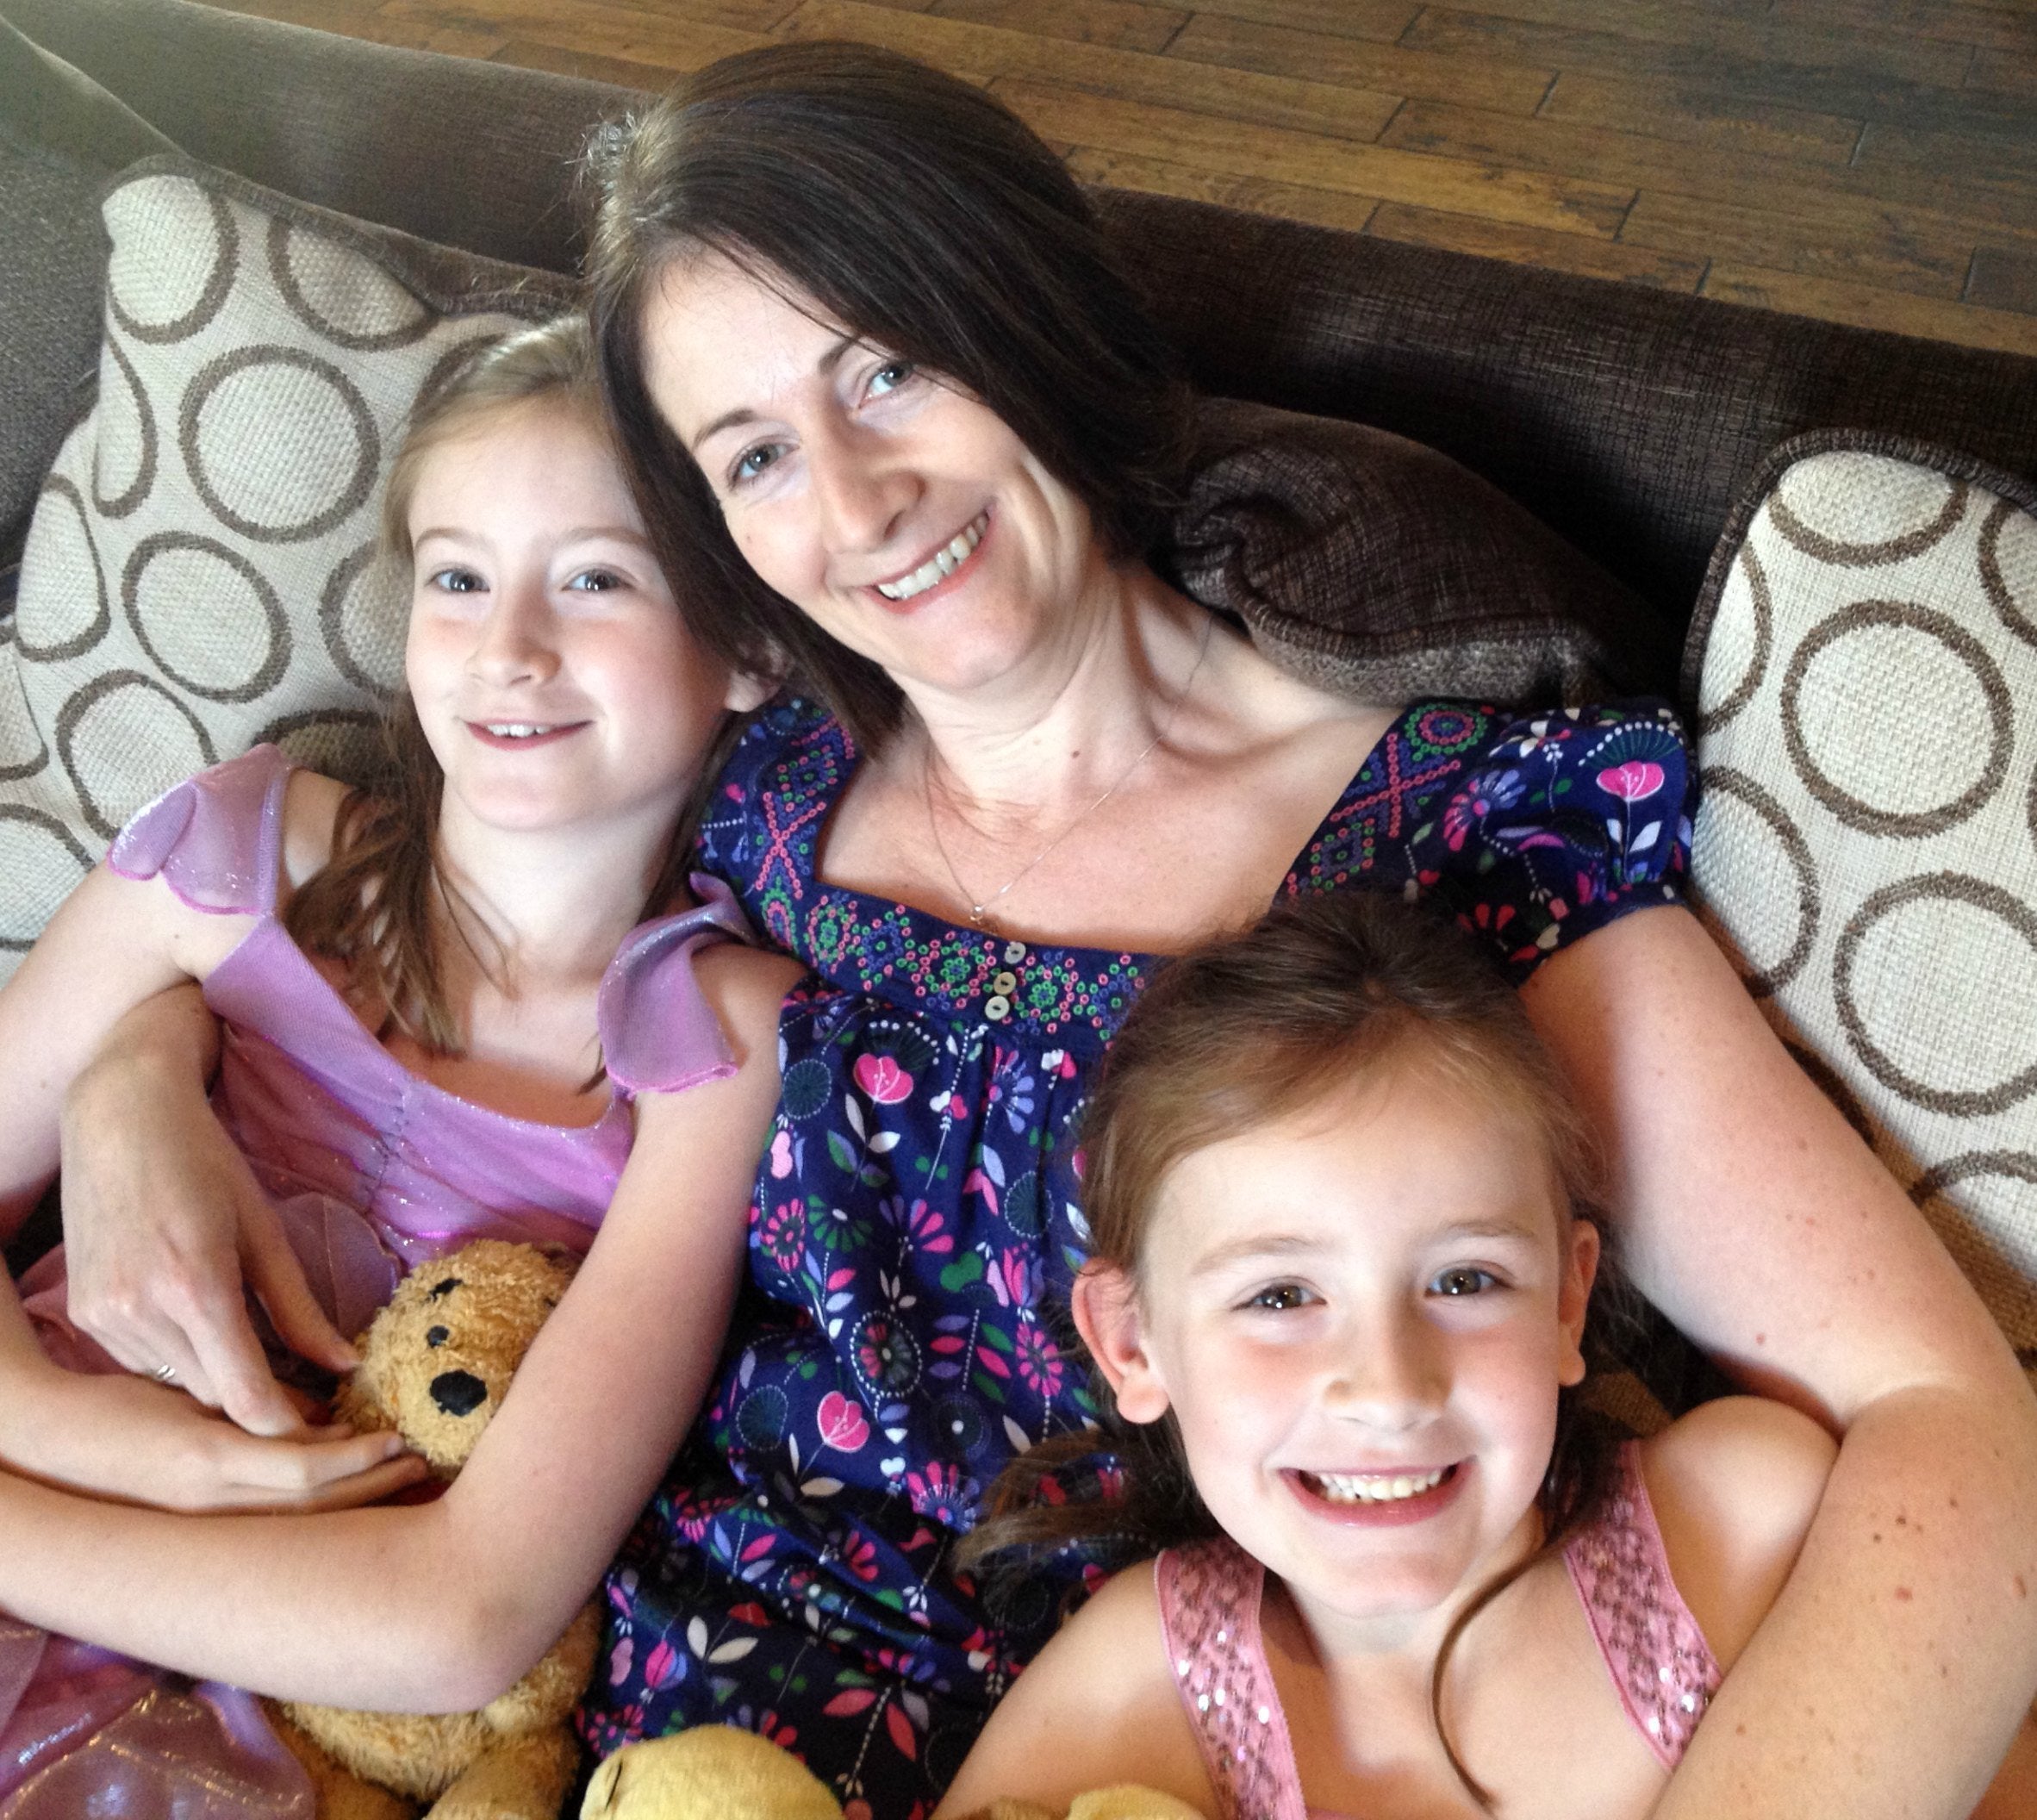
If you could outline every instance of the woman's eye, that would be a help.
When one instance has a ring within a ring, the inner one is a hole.
[[[1286,1312],[1306,1306],[1316,1299],[1311,1292],[1298,1284],[1285,1283],[1271,1286],[1258,1292],[1250,1298],[1248,1306],[1275,1312]]]
[[[626,586],[625,579],[616,571],[597,567],[573,576],[567,584],[570,589],[582,591],[605,592]]]
[[[778,460],[783,453],[782,445],[767,443],[756,446],[744,451],[736,458],[729,471],[731,483],[735,484],[755,478]]]
[[[1474,1295],[1498,1286],[1499,1281],[1489,1272],[1475,1267],[1454,1267],[1441,1273],[1431,1284],[1431,1293],[1452,1297]]]
[[[881,396],[897,390],[912,377],[915,370],[913,363],[902,359],[889,361],[878,368],[871,377],[868,390],[869,396]]]

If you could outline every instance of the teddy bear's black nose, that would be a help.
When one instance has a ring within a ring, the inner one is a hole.
[[[443,1412],[456,1418],[469,1415],[486,1400],[488,1391],[484,1382],[471,1373],[456,1370],[439,1374],[432,1381],[429,1390],[433,1401]]]

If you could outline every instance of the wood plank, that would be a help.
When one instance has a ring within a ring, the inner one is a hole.
[[[726,28],[701,28],[693,57],[657,63],[616,57],[513,38],[490,59],[509,65],[608,83],[654,94],[668,90],[677,78],[738,50],[759,47],[774,41],[763,35],[730,32]]]
[[[1947,298],[1960,297],[1973,256],[1974,236],[1952,228],[1930,234],[1891,229],[1878,238],[1832,221],[1828,211],[1791,216],[1766,206],[1740,205],[1642,190],[1623,228],[1622,242],[1664,252],[1843,280]]]
[[[2037,98],[2037,56],[1991,52],[1983,49],[1976,54],[1967,78],[1968,89],[2006,96]]]
[[[1087,184],[1180,197],[1355,232],[1361,230],[1380,206],[1376,199],[1198,168],[1167,160],[1073,146],[1063,148],[1064,159],[1079,179]]]
[[[2037,52],[2037,20],[2023,9],[1961,3],[1961,0],[1774,0],[1773,17],[1796,22],[1870,27],[1898,31],[1920,39],[2026,53]]]
[[[1263,24],[1363,39],[1382,43],[1395,43],[1422,9],[1425,0],[1195,0],[1194,11]]]
[[[1928,234],[1959,222],[1975,235],[2037,240],[2037,213],[2021,195],[1922,173],[1884,171],[1867,177],[1849,170],[1790,165],[1747,154],[1717,152],[1698,158],[1671,142],[1606,129],[1574,128],[1560,122],[1410,101],[1396,115],[1380,140],[1385,146],[1548,172],[1578,173],[1597,180],[1727,203],[1758,198],[1762,206],[1790,215],[1828,216],[1833,232],[1856,232],[1872,240],[1892,232]]]
[[[1525,114],[1534,110],[1554,78],[1556,68],[1495,58],[1440,55],[1319,32],[1279,28],[1199,9],[1168,50],[1170,57],[1276,75],[1291,76],[1423,98],[1454,99],[1472,105]]]
[[[630,0],[574,0],[567,6],[556,0],[383,0],[381,16],[423,22],[433,19],[500,32],[505,36],[626,58],[633,53],[622,46],[684,46],[692,28],[703,25],[762,34],[786,20],[795,9],[799,0],[655,0],[655,4],[630,3]]]
[[[2037,315],[2037,250],[1983,245],[1976,251],[1965,296],[1967,302],[1992,309]]]
[[[1403,39],[1405,45],[1576,67],[1662,74],[1683,69],[1732,73],[1763,67],[1827,77],[1846,75],[1958,88],[1965,78],[1972,53],[1965,47],[1922,42],[1899,32],[1772,23],[1766,20],[1737,18],[1686,5],[1625,1],[1589,8],[1571,22],[1547,24],[1500,16],[1495,11],[1427,9]]]
[[[1033,36],[1159,53],[1189,20],[1187,11],[1134,0],[936,0],[931,9],[937,16],[1022,31]]]
[[[984,84],[1006,77],[1037,79],[1269,128],[1312,134],[1334,140],[1374,140],[1398,105],[1398,97],[1286,77],[1251,74],[1107,47],[1087,47],[1076,57],[1065,46],[1000,28],[888,10],[852,0],[808,0],[778,32],[780,37],[850,38],[919,56],[956,75]]]
[[[1634,196],[1631,189],[1349,142],[1326,144],[1306,135],[1249,127],[1172,109],[1118,101],[1032,82],[1000,79],[994,89],[1045,138],[1205,168],[1523,224],[1613,238]]]
[[[1539,117],[1580,126],[1605,128],[1719,151],[1747,153],[1759,158],[1837,167],[1850,164],[1863,130],[1863,120],[1718,94],[1668,81],[1640,77],[1608,77],[1565,70],[1541,106]]]
[[[1871,121],[1866,127],[1853,166],[1870,179],[1885,167],[1901,172],[1925,171],[1959,184],[1983,184],[2026,194],[2037,218],[2037,143],[1931,131]]]
[[[1481,255],[1527,265],[1688,293],[1695,291],[1707,267],[1704,259],[1684,259],[1623,244],[1392,203],[1381,204],[1365,231],[1374,237]]]
[[[2037,318],[1831,280],[1715,262],[1702,287],[1702,295],[1801,315],[2025,355],[2037,354]]]

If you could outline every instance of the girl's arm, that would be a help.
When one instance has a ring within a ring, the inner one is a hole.
[[[1630,1271],[1645,1294],[1749,1386],[1796,1404],[1842,1434],[1841,1450],[1794,1572],[1720,1692],[1656,1812],[1719,1820],[1965,1817],[1973,1810],[2037,1687],[2037,1405],[1978,1299],[1897,1185],[1782,1049],[1716,949],[1687,912],[1639,911],[1549,958],[1523,990],[1524,1002],[1612,1146],[1615,1204]]]
[[[742,1264],[751,1189],[777,1099],[776,1011],[798,969],[784,960],[727,946],[700,956],[696,976],[740,1059],[736,1075],[678,1094],[639,1100],[637,1144],[591,1254],[526,1357],[511,1389],[460,1476],[436,1503],[312,1516],[190,1518],[91,1504],[16,1480],[0,1480],[0,1605],[21,1617],[173,1667],[289,1698],[381,1710],[459,1711],[482,1706],[514,1682],[556,1639],[596,1584],[694,1417],[714,1368]]]
[[[1205,1814],[1221,1811],[1165,1655],[1153,1566],[1149,1562],[1124,1571],[1102,1587],[1050,1641],[998,1704],[932,1819],[955,1820],[1005,1799],[1035,1802],[1059,1814],[1081,1792],[1130,1783],[1171,1793]]]

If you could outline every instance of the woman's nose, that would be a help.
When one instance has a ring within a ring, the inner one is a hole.
[[[809,483],[820,518],[822,533],[829,551],[851,553],[879,551],[889,541],[900,520],[917,497],[920,488],[913,468],[887,436],[850,425],[828,426],[807,444]]]

